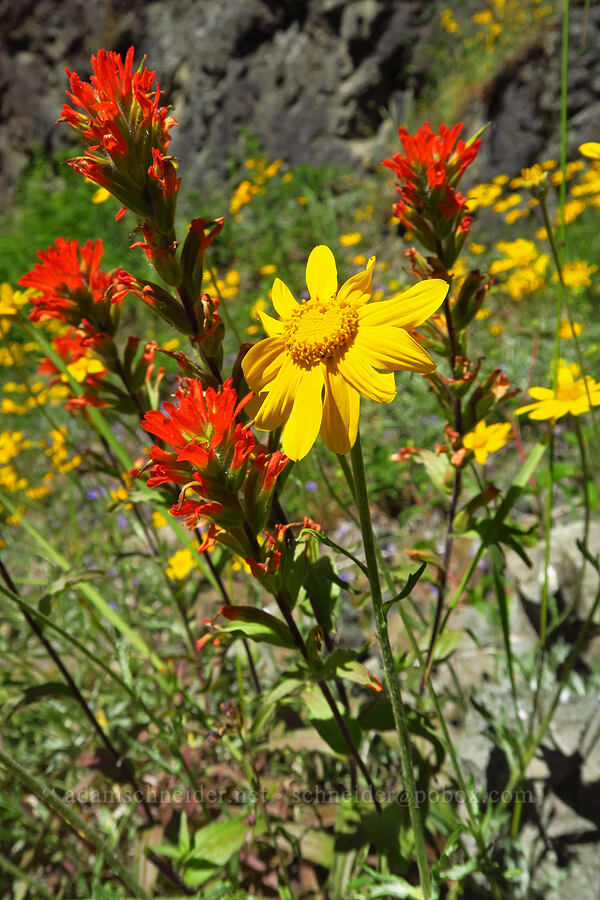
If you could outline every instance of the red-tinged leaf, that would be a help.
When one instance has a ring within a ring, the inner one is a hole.
[[[262,610],[251,607],[241,606],[224,606],[213,620],[213,624],[221,631],[243,635],[259,643],[268,643],[278,646],[291,649],[295,646],[291,631],[283,621]],[[223,623],[221,616],[225,619]]]

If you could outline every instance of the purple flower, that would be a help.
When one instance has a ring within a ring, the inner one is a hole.
[[[99,499],[101,495],[100,491],[97,489],[90,489],[92,490],[88,490],[86,496],[87,500],[92,501]]]
[[[316,482],[311,480],[310,480],[306,482],[304,486],[306,490],[312,493],[316,492],[318,490],[318,486]]]

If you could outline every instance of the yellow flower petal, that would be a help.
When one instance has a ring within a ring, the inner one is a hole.
[[[275,378],[283,362],[284,343],[280,336],[274,336],[266,339],[251,347],[243,359],[242,364],[243,373],[250,388],[258,393]]]
[[[354,342],[354,347],[362,353],[365,361],[376,368],[391,371],[402,369],[423,373],[432,373],[437,367],[435,360],[403,329],[390,326],[371,326],[361,325]]]
[[[369,304],[359,310],[359,318],[360,326],[367,325],[392,325],[404,328],[414,328],[421,324],[437,310],[446,296],[449,286],[443,279],[430,279],[418,283],[406,291],[388,300]]]
[[[258,315],[265,331],[269,337],[274,337],[281,334],[283,331],[283,323],[280,321],[259,310]]]
[[[293,407],[282,433],[282,447],[285,454],[292,460],[299,460],[307,454],[313,445],[319,433],[321,425],[323,408],[322,391],[324,382],[322,368],[320,364],[303,371],[300,383],[296,388]]]
[[[554,397],[554,392],[551,388],[539,387],[534,386],[529,388],[528,392],[534,400],[544,400],[549,399]]]
[[[293,312],[299,308],[299,305],[288,288],[281,279],[277,278],[274,282],[272,290],[272,303],[279,316],[286,318],[290,316]]]
[[[332,451],[338,454],[347,453],[355,443],[358,430],[360,403],[360,394],[342,377],[333,361],[329,361],[324,369],[325,383],[325,401],[323,409],[323,416],[320,433],[327,447]]]
[[[309,292],[311,298],[318,298],[322,300],[327,300],[335,294],[338,287],[336,263],[332,251],[326,245],[319,245],[312,250],[307,263],[306,272],[306,281]]]
[[[352,345],[338,361],[338,370],[345,380],[361,394],[377,402],[388,403],[392,401],[396,394],[395,382],[393,374],[380,374],[370,365],[364,359],[362,351]]]
[[[301,384],[304,372],[301,368],[297,366],[289,356],[284,356],[283,362],[275,380],[268,385],[265,399],[255,418],[255,425],[260,430],[271,430],[280,426],[290,413],[297,392]]]
[[[372,293],[372,275],[376,260],[375,256],[371,256],[368,261],[365,270],[352,276],[343,284],[338,293],[339,300],[347,300],[356,306],[367,301]]]
[[[579,146],[579,152],[583,155],[589,158],[594,159],[600,159],[600,143],[594,142],[586,142]]]

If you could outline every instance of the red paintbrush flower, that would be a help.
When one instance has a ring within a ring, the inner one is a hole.
[[[264,527],[276,481],[289,460],[279,451],[269,454],[259,445],[249,427],[238,421],[238,415],[252,397],[251,393],[239,400],[230,378],[217,390],[210,387],[205,390],[198,379],[180,379],[180,387],[175,396],[176,403],[168,401],[163,404],[163,411],[149,411],[141,422],[143,428],[169,445],[171,452],[154,445],[150,451],[152,466],[147,484],[151,487],[171,483],[179,486],[179,500],[171,509],[172,515],[185,517],[190,527],[205,519],[217,527],[220,542],[235,548],[243,557],[254,556],[256,549],[249,540],[247,524],[259,530]]]
[[[66,69],[70,87],[67,93],[74,106],[64,104],[60,121],[65,122],[80,132],[88,147],[84,156],[68,161],[73,168],[97,184],[110,190],[121,203],[165,233],[172,229],[176,197],[179,185],[172,159],[166,154],[171,138],[169,131],[176,121],[170,114],[168,106],[160,105],[161,92],[154,72],[143,65],[133,72],[134,47],[130,47],[124,60],[118,53],[101,49],[91,60],[93,74],[88,82],[81,79],[78,74]]]
[[[405,153],[397,153],[390,159],[383,160],[382,164],[392,170],[398,179],[396,189],[400,199],[395,203],[393,211],[405,226],[415,231],[426,246],[433,250],[436,246],[436,237],[444,238],[456,231],[464,237],[468,231],[470,223],[466,220],[465,198],[455,189],[465,170],[475,158],[481,143],[479,139],[468,142],[457,139],[463,124],[458,123],[450,129],[442,124],[437,135],[430,127],[427,121],[413,136],[404,128],[399,128],[399,134]]]
[[[19,284],[40,292],[29,300],[34,307],[28,318],[34,322],[57,319],[78,327],[84,319],[91,333],[102,331],[111,334],[113,330],[111,318],[111,303],[106,295],[114,280],[114,275],[100,270],[100,263],[103,253],[102,240],[89,241],[81,247],[76,240],[70,241],[61,237],[47,250],[37,252],[38,263],[20,279]]]

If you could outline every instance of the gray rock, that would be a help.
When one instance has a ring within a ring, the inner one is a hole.
[[[589,563],[585,564],[583,579],[579,585],[582,562],[582,555],[575,543],[583,537],[583,522],[576,522],[552,528],[548,577],[550,591],[555,595],[559,590],[567,607],[573,605],[573,609],[578,618],[585,619],[595,599],[599,585],[598,573]],[[529,602],[537,604],[541,602],[544,577],[544,543],[541,542],[533,548],[526,550],[533,566],[529,569],[522,559],[512,552],[506,556],[507,569],[522,596]],[[600,522],[591,522],[589,538],[589,547],[592,554],[597,555],[600,551]]]

